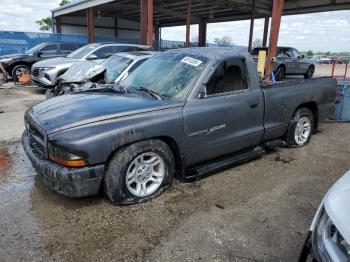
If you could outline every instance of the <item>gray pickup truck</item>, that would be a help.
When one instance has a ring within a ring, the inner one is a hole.
[[[220,169],[261,156],[264,152],[264,146],[276,144],[275,141],[284,141],[290,146],[304,146],[309,142],[311,137],[317,130],[319,122],[327,118],[333,110],[336,93],[336,80],[329,78],[324,78],[267,85],[260,84],[254,62],[250,54],[226,48],[192,48],[163,52],[146,61],[116,87],[112,88],[96,89],[57,97],[43,102],[29,109],[25,115],[26,129],[22,138],[24,149],[36,170],[46,185],[57,192],[70,197],[80,197],[97,194],[102,187],[110,200],[121,205],[143,202],[160,194],[171,185],[173,177],[187,182],[215,172]]]

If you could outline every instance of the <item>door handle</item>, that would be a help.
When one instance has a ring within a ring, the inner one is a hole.
[[[250,103],[250,108],[253,109],[257,108],[258,107],[258,103],[254,102]]]

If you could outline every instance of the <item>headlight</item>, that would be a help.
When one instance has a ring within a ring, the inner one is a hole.
[[[0,63],[7,63],[13,60],[13,58],[0,58]]]
[[[350,247],[336,227],[330,219],[324,209],[317,226],[313,236],[313,246],[314,252],[320,261],[332,262],[333,261],[350,261]]]
[[[38,71],[45,71],[50,70],[56,68],[54,67],[42,67],[38,69],[40,70]]]
[[[86,160],[81,157],[66,151],[54,145],[50,144],[49,145],[49,158],[53,161],[59,164],[70,167],[82,167],[87,165],[88,164]]]

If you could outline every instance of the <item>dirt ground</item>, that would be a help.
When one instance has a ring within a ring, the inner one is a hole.
[[[20,141],[20,136],[24,128],[23,121],[23,113],[26,108],[42,100],[44,94],[38,89],[23,88],[21,89],[0,89],[0,118],[0,163],[3,167],[0,172],[0,261],[296,261],[307,231],[308,226],[324,194],[333,183],[350,168],[350,123],[326,123],[321,125],[321,132],[314,136],[308,146],[296,149],[280,148],[265,155],[259,159],[233,168],[193,183],[181,183],[175,180],[171,189],[152,201],[143,204],[125,207],[114,206],[103,195],[81,199],[68,199],[49,190],[42,184],[24,153]]]

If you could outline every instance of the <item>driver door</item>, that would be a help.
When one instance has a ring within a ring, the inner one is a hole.
[[[247,147],[259,144],[263,134],[263,102],[262,89],[250,86],[247,77],[247,71],[245,65],[245,61],[238,59],[231,59],[225,61],[218,66],[206,85],[206,90],[207,96],[196,99],[188,100],[183,109],[185,141],[186,147],[186,157],[187,165],[192,165],[230,153],[238,151]]]

